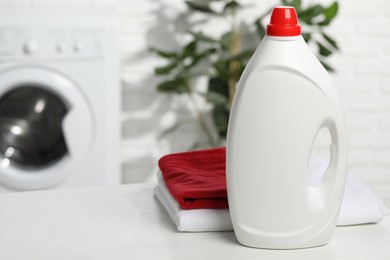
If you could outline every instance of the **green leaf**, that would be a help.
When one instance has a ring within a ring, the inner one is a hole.
[[[229,117],[229,111],[227,110],[225,105],[215,105],[213,109],[213,120],[220,137],[225,137],[227,132],[228,123]]]
[[[184,49],[181,56],[181,59],[184,59],[190,56],[193,56],[196,50],[197,41],[195,40],[193,41],[192,41],[184,47]]]
[[[301,9],[301,0],[292,0],[291,3],[294,8],[295,6],[295,8],[297,11]]]
[[[227,100],[227,98],[223,95],[219,93],[210,91],[207,93],[203,94],[207,101],[213,104],[219,105],[220,104],[226,104]]]
[[[330,24],[331,20],[324,19],[323,21],[317,23],[318,25],[323,26],[328,26]]]
[[[309,33],[302,33],[302,37],[303,37],[306,43],[309,43],[311,39],[311,34]]]
[[[164,66],[158,67],[155,68],[155,74],[160,75],[168,74],[170,72],[176,67],[177,63],[178,62],[174,62]]]
[[[220,43],[224,50],[230,50],[230,48],[232,41],[232,32],[228,32],[224,34],[223,34],[220,40]]]
[[[188,6],[189,7],[193,10],[205,13],[209,13],[218,14],[215,11],[210,8],[207,4],[203,4],[192,1],[185,1],[185,2]]]
[[[227,100],[229,96],[229,87],[227,81],[224,80],[220,78],[214,77],[213,77],[209,79],[208,86],[208,91],[211,92],[217,93],[225,97],[226,99]]]
[[[317,43],[319,50],[319,54],[325,57],[327,57],[331,55],[332,53],[332,51],[328,49],[328,48],[321,44],[322,43],[317,42]]]
[[[198,63],[205,58],[207,58],[210,54],[215,53],[216,49],[214,48],[209,48],[211,49],[207,49],[200,53],[193,56],[193,58],[192,62],[188,65],[187,64],[186,68],[190,68],[192,67]]]
[[[152,47],[151,49],[150,47],[150,51],[154,52],[160,56],[166,58],[175,58],[177,57],[177,53],[163,50],[155,48],[156,47]]]
[[[196,39],[200,41],[214,43],[218,41],[210,37],[205,35],[201,32],[198,33],[194,32],[190,32]]]
[[[185,80],[182,78],[177,78],[177,79],[166,81],[161,83],[157,86],[157,90],[161,92],[184,93],[187,92],[189,92],[189,91],[185,83]]]
[[[215,69],[220,78],[224,79],[228,79],[229,77],[229,61],[223,60],[219,60],[213,64],[213,66]]]
[[[330,6],[325,9],[324,14],[325,14],[326,20],[331,20],[337,15],[338,11],[338,4],[339,3],[335,2],[334,3],[330,5]]]
[[[259,19],[258,19],[254,22],[257,32],[259,36],[260,40],[264,38],[266,34],[266,32],[265,28],[261,23],[260,17]]]
[[[318,25],[322,26],[326,26],[330,24],[330,23],[337,14],[338,12],[338,4],[339,3],[335,2],[334,3],[324,10],[324,16],[325,16],[324,20],[318,23]]]
[[[324,7],[320,5],[316,4],[317,5],[314,5],[310,8],[308,9],[310,10],[309,13],[312,18],[313,18],[319,15],[323,14],[324,10]]]
[[[233,0],[234,1],[231,1],[225,4],[224,9],[223,7],[224,11],[224,12],[228,10],[230,10],[241,7],[241,6],[238,2]]]
[[[335,71],[330,65],[325,62],[321,60],[319,60],[320,62],[323,66],[328,72],[334,72]]]
[[[321,34],[326,41],[334,48],[337,50],[339,50],[339,48],[335,40],[328,35],[322,32]]]
[[[316,4],[316,5],[311,6],[304,10],[303,10],[299,13],[298,14],[300,21],[301,21],[309,25],[310,25],[314,24],[312,20],[316,17],[324,13],[324,7],[320,5]]]

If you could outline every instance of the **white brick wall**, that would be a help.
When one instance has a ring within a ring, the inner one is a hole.
[[[189,110],[185,100],[157,94],[155,90],[156,79],[152,76],[154,66],[163,62],[147,52],[147,45],[155,42],[164,36],[168,48],[175,48],[177,41],[171,37],[172,25],[166,19],[173,19],[178,11],[184,10],[183,1],[173,0],[56,0],[0,0],[0,4],[25,5],[33,5],[62,4],[87,6],[116,7],[121,17],[122,27],[122,46],[123,68],[122,72],[123,106],[122,126],[123,132],[122,159],[125,182],[149,181],[153,176],[157,161],[161,155],[169,152],[182,150],[189,146],[193,140],[201,135],[196,125],[187,124],[182,130],[162,140],[157,140],[157,134],[162,128],[170,126],[177,118],[193,118],[193,113]],[[349,171],[356,174],[370,185],[375,185],[377,192],[384,194],[390,185],[390,1],[383,0],[363,1],[340,0],[340,13],[328,30],[337,40],[342,50],[329,60],[338,72],[332,75],[341,95],[349,133]],[[245,3],[252,3],[253,7],[244,16],[255,16],[269,6],[276,0],[262,1],[245,0]],[[319,152],[323,154],[326,137],[321,137],[319,143]],[[322,0],[323,3],[330,3],[330,0]],[[212,29],[218,31],[217,26]],[[303,1],[306,5],[309,1]]]
[[[333,76],[342,97],[349,134],[349,171],[354,173],[372,187],[383,196],[389,193],[390,181],[390,103],[389,95],[390,85],[390,54],[389,50],[390,36],[390,2],[385,0],[365,1],[346,1],[340,1],[340,15],[328,31],[335,35],[342,49],[338,55],[333,58],[334,65],[343,63],[344,68]]]

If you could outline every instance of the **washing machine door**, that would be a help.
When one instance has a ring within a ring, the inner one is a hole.
[[[18,67],[5,70],[0,73],[0,184],[19,190],[31,190],[49,187],[64,180],[86,160],[94,138],[94,117],[89,103],[82,91],[75,82],[58,72],[45,67]]]

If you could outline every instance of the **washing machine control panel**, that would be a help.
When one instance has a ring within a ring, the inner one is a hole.
[[[104,30],[99,28],[42,28],[32,28],[28,29],[14,28],[0,28],[0,59],[14,58],[41,58],[45,59],[80,58],[98,58],[104,56],[106,47],[104,40]]]

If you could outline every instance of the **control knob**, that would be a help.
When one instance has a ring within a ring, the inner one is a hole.
[[[83,43],[79,42],[75,43],[74,47],[74,51],[78,53],[84,52],[82,51],[85,49],[85,45]]]
[[[56,48],[59,53],[63,53],[66,52],[66,51],[68,48],[67,44],[63,42],[59,42],[61,43],[58,43]]]
[[[38,43],[35,41],[32,40],[25,42],[23,46],[23,52],[27,55],[31,55],[35,54],[38,50]]]

